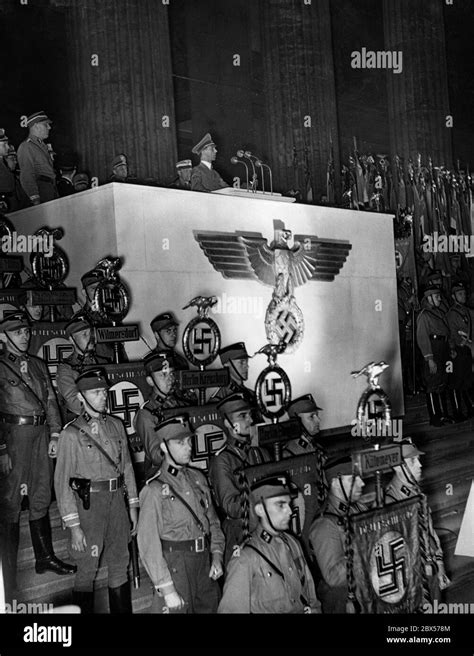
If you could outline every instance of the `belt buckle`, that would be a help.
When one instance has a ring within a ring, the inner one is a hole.
[[[110,479],[109,482],[109,491],[117,491],[118,487],[118,479],[116,478],[114,479]]]
[[[195,551],[196,553],[200,553],[204,551],[205,549],[205,539],[203,535],[195,540]]]
[[[33,425],[35,426],[39,425],[39,421],[40,417],[39,415],[33,415]]]

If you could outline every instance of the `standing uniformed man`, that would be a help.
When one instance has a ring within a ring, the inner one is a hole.
[[[32,204],[35,205],[58,198],[58,193],[56,185],[56,174],[51,150],[45,142],[49,135],[52,122],[44,112],[40,111],[30,115],[27,119],[27,126],[29,130],[28,138],[19,145],[17,155],[20,168],[20,181]]]
[[[256,482],[251,488],[251,502],[258,517],[258,525],[244,544],[236,550],[229,563],[222,598],[218,608],[218,613],[282,613],[287,614],[320,612],[320,605],[316,595],[313,580],[298,540],[287,532],[293,510],[291,504],[292,490],[285,474],[269,476]]]
[[[311,515],[305,521],[305,526],[310,527],[312,521],[320,509],[327,495],[328,486],[325,475],[324,466],[327,460],[326,450],[316,441],[320,431],[320,423],[319,412],[323,410],[318,406],[311,393],[292,400],[287,409],[288,418],[298,418],[301,426],[301,436],[287,442],[282,449],[282,457],[286,458],[300,455],[315,454],[315,468],[312,482],[315,488],[315,493],[311,496],[312,502],[305,504],[305,513]],[[306,549],[309,548],[307,531],[304,531],[302,538]]]
[[[428,289],[437,289],[440,295],[440,302],[439,307],[443,313],[447,312],[449,308],[449,303],[443,291],[443,275],[439,269],[435,269],[425,277],[425,287],[424,291]]]
[[[136,414],[134,420],[134,427],[143,444],[145,455],[145,476],[150,478],[152,467],[158,467],[162,460],[161,442],[156,436],[156,428],[164,419],[163,410],[171,408],[183,407],[194,403],[194,399],[189,398],[180,393],[175,384],[175,370],[176,364],[172,351],[150,354],[144,362],[147,383],[151,389],[149,398]]]
[[[230,379],[229,384],[218,389],[212,397],[211,402],[215,400],[221,400],[234,393],[242,394],[252,408],[252,417],[254,424],[261,423],[263,418],[259,409],[255,392],[244,384],[248,378],[249,372],[249,356],[244,342],[238,342],[227,346],[219,350],[219,354],[222,365],[228,369]]]
[[[79,317],[70,321],[64,328],[65,334],[74,348],[74,352],[57,366],[56,380],[59,400],[65,419],[65,423],[70,421],[81,413],[82,406],[78,395],[79,391],[76,384],[76,380],[85,369],[107,364],[108,361],[95,353],[95,342],[91,326],[87,319]]]
[[[210,192],[223,188],[228,188],[229,186],[214,169],[212,165],[216,158],[217,152],[216,144],[214,143],[210,134],[206,132],[206,135],[193,147],[192,152],[200,157],[200,163],[192,169],[191,178],[191,190]]]
[[[456,421],[463,421],[472,416],[473,410],[469,391],[472,385],[472,357],[470,343],[472,336],[472,327],[471,314],[466,306],[467,298],[467,290],[462,282],[454,283],[451,290],[453,304],[445,316],[449,327],[451,341],[455,345],[456,355],[453,361],[453,371],[448,377],[448,384],[455,412],[454,417]],[[467,418],[462,411],[463,402],[466,408]]]
[[[363,504],[357,503],[361,496],[364,484],[360,476],[353,475],[351,457],[343,457],[328,461],[325,467],[326,477],[329,483],[329,494],[322,512],[313,523],[309,537],[312,549],[321,577],[316,589],[319,598],[322,604],[323,613],[345,613],[348,594],[346,574],[346,562],[344,520],[345,515],[363,511],[367,509]]]
[[[157,425],[156,436],[163,454],[163,463],[160,471],[148,481],[140,494],[141,511],[138,527],[138,542],[141,559],[156,590],[161,598],[161,612],[216,613],[219,599],[219,589],[216,580],[223,574],[222,563],[224,547],[224,537],[214,508],[210,491],[204,474],[196,469],[188,467],[192,452],[192,432],[187,414],[181,414]]]
[[[53,468],[51,459],[56,457],[57,441],[61,427],[59,411],[46,364],[41,360],[28,354],[30,331],[28,320],[23,312],[9,314],[1,323],[0,329],[5,335],[5,349],[0,355],[0,533],[3,555],[3,569],[6,580],[7,596],[11,596],[16,587],[16,570],[19,539],[19,521],[23,496],[28,495],[31,538],[36,561],[35,569],[38,574],[49,570],[61,575],[74,573],[75,568],[57,559],[53,550],[48,510],[51,502],[52,474]]]
[[[0,210],[3,203],[3,211],[13,212],[30,205],[29,201],[16,176],[14,169],[10,168],[8,157],[10,152],[10,148],[7,135],[5,134],[5,130],[0,128]]]
[[[106,412],[108,384],[102,371],[98,369],[82,373],[77,379],[78,397],[82,405],[82,414],[64,428],[59,439],[57,464],[55,474],[55,488],[60,514],[64,524],[71,532],[71,553],[77,565],[77,572],[73,592],[74,600],[85,613],[93,613],[93,587],[102,553],[108,568],[109,605],[111,614],[132,613],[131,594],[127,572],[129,560],[128,541],[136,529],[139,502],[125,428],[120,420]],[[128,496],[128,513],[124,493]]]
[[[95,303],[95,293],[98,286],[104,277],[103,271],[99,269],[92,269],[81,276],[82,292],[85,301],[83,306],[75,314],[71,319],[84,318],[90,323],[92,327],[100,327],[106,324]],[[112,345],[108,343],[96,343],[95,350],[96,355],[106,359],[109,363],[114,361],[114,350]],[[120,360],[125,363],[128,359],[123,344],[119,343]]]
[[[251,407],[247,400],[240,394],[233,394],[222,400],[216,407],[224,419],[224,423],[227,431],[227,441],[223,448],[211,457],[209,465],[209,477],[217,504],[224,518],[223,523],[223,529],[226,537],[225,564],[230,560],[235,547],[243,541],[242,499],[237,470],[249,466],[269,462],[270,458],[263,448],[251,447],[251,428],[252,424]]]
[[[456,356],[453,343],[450,337],[449,327],[441,307],[441,297],[440,290],[435,287],[428,287],[424,293],[420,312],[417,318],[417,331],[416,336],[418,346],[424,359],[424,364],[422,373],[426,391],[426,399],[431,425],[440,427],[446,423],[452,423],[452,418],[448,416],[446,394],[447,374],[446,370],[447,362]]]
[[[174,361],[178,370],[189,370],[189,364],[185,357],[175,350],[177,340],[179,323],[172,312],[166,312],[158,315],[151,321],[150,325],[156,340],[156,345],[151,353],[168,353]]]
[[[403,464],[394,467],[394,475],[385,490],[384,504],[391,503],[421,494],[420,483],[422,472],[422,466],[419,457],[424,454],[412,443],[411,438],[405,438],[402,443],[402,450]],[[439,538],[432,524],[431,511],[427,505],[424,509],[426,516],[426,523],[428,534],[428,547],[426,551],[426,557],[425,568],[432,599],[440,599],[440,591],[446,588],[451,583],[445,572],[443,553]]]

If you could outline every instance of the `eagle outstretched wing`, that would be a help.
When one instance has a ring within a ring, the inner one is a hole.
[[[274,261],[274,253],[269,247],[266,239],[259,233],[242,232],[238,231],[234,233],[207,231],[193,231],[195,237],[213,267],[222,274],[224,278],[231,278],[257,280],[269,286],[275,286],[275,277],[273,265]]]
[[[341,240],[336,240],[324,239],[309,235],[295,234],[294,237],[295,244],[299,242],[293,251],[292,264],[292,276],[295,287],[301,285],[309,280],[320,281],[332,281],[342,268],[347,258],[352,246],[349,242]]]

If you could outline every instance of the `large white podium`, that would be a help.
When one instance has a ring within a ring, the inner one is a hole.
[[[43,225],[64,227],[65,235],[59,245],[68,253],[70,261],[68,285],[80,287],[80,276],[106,255],[120,256],[123,261],[121,276],[132,292],[131,309],[126,321],[139,323],[146,342],[154,345],[149,323],[156,313],[173,310],[180,321],[180,339],[186,323],[194,316],[194,309],[181,310],[196,295],[216,295],[220,301],[214,318],[221,329],[223,345],[245,340],[249,354],[253,354],[266,343],[264,317],[273,289],[256,280],[227,279],[211,265],[192,231],[261,233],[269,244],[274,236],[273,221],[278,220],[294,234],[313,235],[323,239],[346,240],[353,246],[347,260],[333,282],[312,281],[295,288],[295,299],[304,316],[305,332],[301,345],[293,354],[280,356],[278,361],[291,378],[294,398],[311,391],[322,408],[322,428],[349,425],[354,418],[357,402],[366,384],[362,377],[355,380],[349,375],[369,362],[383,360],[391,364],[379,381],[392,400],[394,417],[403,414],[403,402],[398,332],[397,299],[392,216],[252,198],[252,194],[237,198],[229,195],[111,183],[104,186],[14,213],[9,216],[20,234],[29,234]],[[250,361],[249,385],[254,385],[257,376],[266,365],[265,356],[259,355]],[[148,350],[143,342],[131,342],[126,347],[130,357],[140,357]]]

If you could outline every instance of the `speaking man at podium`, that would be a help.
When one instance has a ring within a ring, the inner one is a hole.
[[[213,168],[212,163],[216,160],[217,150],[216,145],[213,141],[211,136],[208,132],[193,148],[191,152],[200,156],[200,163],[192,169],[191,178],[191,189],[197,191],[211,192],[216,190],[225,188],[229,186]]]

